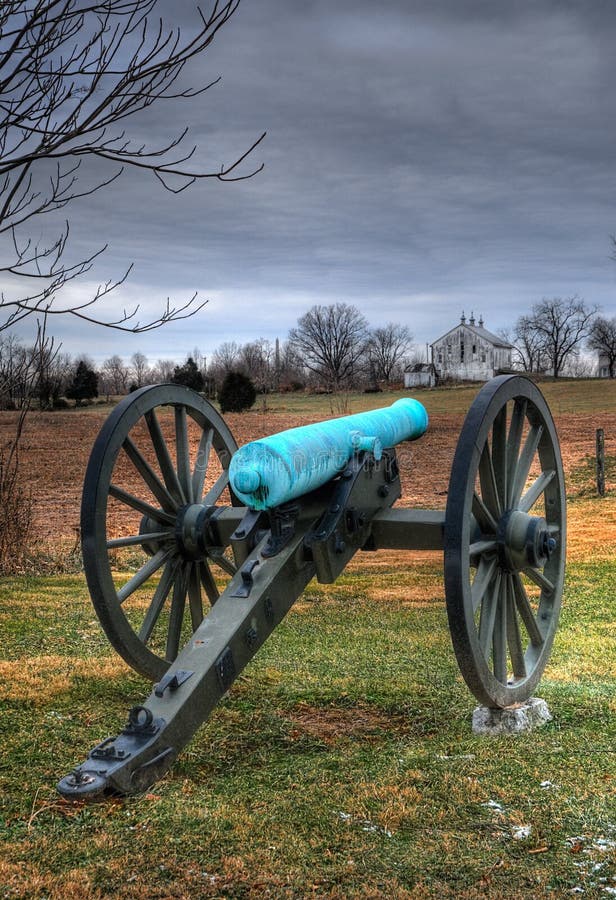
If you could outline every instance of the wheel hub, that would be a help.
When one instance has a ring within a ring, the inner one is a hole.
[[[557,545],[556,539],[550,534],[545,518],[532,516],[520,510],[511,510],[501,518],[497,535],[498,555],[501,568],[509,572],[517,572],[526,567],[541,568],[546,564]]]
[[[176,541],[181,554],[187,560],[204,559],[208,554],[206,540],[207,523],[216,507],[207,506],[200,504],[190,504],[178,510],[175,528]]]

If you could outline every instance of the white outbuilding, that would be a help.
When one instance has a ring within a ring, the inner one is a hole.
[[[434,366],[430,363],[419,363],[407,366],[404,372],[404,385],[406,388],[411,387],[434,387],[437,382],[436,372]]]

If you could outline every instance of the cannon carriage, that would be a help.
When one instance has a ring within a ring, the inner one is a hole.
[[[460,434],[452,466],[445,511],[394,507],[402,492],[395,446],[420,437],[428,426],[425,410],[416,400],[397,401],[392,407],[289,430],[238,449],[226,422],[204,398],[176,384],[142,388],[116,406],[96,440],[87,469],[82,500],[82,532],[84,567],[93,604],[111,644],[130,665],[155,683],[149,698],[131,709],[125,730],[101,743],[57,786],[64,797],[92,797],[108,791],[131,793],[143,790],[160,778],[310,582],[333,583],[358,550],[431,550],[443,552],[445,595],[451,639],[461,673],[474,696],[484,705],[503,708],[529,699],[547,663],[557,625],[563,588],[566,538],[564,480],[557,435],[547,404],[535,384],[521,376],[501,376],[484,385],[470,408]],[[121,573],[129,560],[134,574]]]

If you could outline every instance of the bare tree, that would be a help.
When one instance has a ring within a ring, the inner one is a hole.
[[[383,327],[373,329],[370,335],[368,349],[369,359],[377,380],[384,380],[388,384],[399,374],[403,364],[411,351],[413,338],[412,334],[407,326],[391,322]]]
[[[102,367],[103,382],[109,385],[110,390],[109,392],[117,396],[126,393],[128,384],[129,370],[119,355],[115,354],[103,362]]]
[[[8,351],[13,360],[9,361],[8,376],[12,381],[13,401],[19,410],[15,423],[13,438],[0,446],[0,575],[5,575],[18,570],[26,556],[33,525],[33,503],[30,491],[22,485],[20,475],[20,455],[22,435],[28,412],[39,388],[40,376],[45,366],[51,364],[55,357],[53,340],[45,334],[46,316],[37,323],[37,334],[35,344],[30,348],[24,348],[19,341],[12,339],[10,335],[0,343],[0,351]],[[7,372],[0,371],[0,394],[5,392]]]
[[[18,404],[18,398],[22,395],[21,386],[27,378],[28,356],[25,347],[15,334],[9,333],[0,335],[0,409],[14,409]]]
[[[570,355],[577,350],[589,335],[593,318],[597,312],[597,306],[589,307],[578,295],[567,298],[558,298],[544,299],[533,307],[529,320],[529,324],[540,338],[547,363],[555,378],[559,377]]]
[[[241,366],[240,357],[241,348],[239,344],[233,341],[228,341],[222,343],[212,354],[211,362],[208,368],[208,373],[214,380],[217,389],[219,390],[225,377],[230,371],[238,370]]]
[[[263,338],[260,338],[244,345],[240,350],[239,357],[241,368],[250,378],[259,392],[263,393],[272,389],[274,374],[272,362],[274,353],[271,342]]]
[[[169,359],[160,359],[155,364],[152,371],[152,376],[155,381],[161,383],[167,383],[171,381],[176,365],[176,361]]]
[[[56,348],[55,342],[51,338],[42,349],[39,355],[38,391],[40,409],[52,409],[66,389],[72,368],[72,361],[69,354],[59,352],[60,345]]]
[[[587,346],[590,349],[598,352],[600,356],[605,360],[610,378],[614,378],[616,373],[616,317],[609,319],[598,316],[593,322],[591,327]]]
[[[289,332],[289,342],[302,360],[306,368],[312,372],[331,390],[335,392],[349,387],[356,378],[364,358],[369,338],[367,321],[356,307],[343,303],[338,303],[327,306],[315,305],[298,320],[297,327]]]
[[[544,372],[548,367],[545,349],[545,335],[536,329],[532,317],[527,314],[519,317],[514,327],[511,341],[515,354],[515,363],[525,371],[531,373]],[[503,335],[508,340],[510,338]]]
[[[236,342],[230,341],[228,342],[223,342],[214,352],[212,359],[212,364],[227,371],[231,370],[238,365],[241,347]]]
[[[147,358],[142,352],[135,352],[131,357],[131,370],[133,375],[135,387],[140,388],[149,382],[151,373]]]
[[[185,147],[186,129],[156,147],[133,141],[126,133],[126,121],[161,101],[193,97],[208,90],[217,80],[191,90],[178,86],[187,64],[206,50],[218,32],[236,10],[240,0],[215,0],[207,16],[197,9],[199,20],[194,32],[185,37],[178,29],[168,31],[154,14],[158,0],[38,0],[29,4],[19,0],[5,0],[0,7],[0,256],[4,291],[0,296],[0,331],[35,313],[70,314],[88,322],[140,333],[197,312],[196,296],[176,309],[168,302],[161,315],[148,322],[137,321],[138,308],[126,310],[116,319],[101,319],[94,307],[127,276],[100,285],[93,295],[81,301],[63,301],[58,297],[69,283],[90,272],[105,246],[72,260],[69,251],[70,228],[67,220],[51,238],[34,240],[34,221],[61,211],[70,204],[106,187],[128,169],[152,172],[165,188],[177,194],[199,179],[239,180],[255,173],[239,174],[238,167],[260,140],[229,165],[208,173],[189,164],[196,148]],[[108,173],[101,178],[99,168],[89,176],[81,165],[89,159],[110,165]]]
[[[301,357],[293,346],[289,341],[285,341],[281,347],[278,347],[278,354],[275,363],[275,375],[278,385],[287,389],[298,389],[305,386],[305,372]]]
[[[52,315],[72,315],[82,321],[133,332],[149,331],[170,321],[191,316],[203,306],[195,296],[176,308],[168,300],[161,314],[148,321],[138,320],[138,305],[114,318],[99,313],[99,304],[126,278],[128,271],[104,283],[81,300],[72,299],[64,289],[91,272],[106,247],[72,251],[69,220],[57,224],[68,206],[107,187],[127,171],[152,173],[167,190],[177,194],[200,179],[237,180],[253,176],[254,172],[242,172],[241,164],[264,135],[234,161],[216,171],[204,171],[190,162],[196,148],[186,145],[187,128],[152,146],[132,139],[126,124],[156,103],[194,97],[208,90],[217,80],[185,89],[187,64],[204,52],[238,7],[240,0],[213,0],[206,15],[197,6],[197,26],[187,36],[178,29],[168,30],[156,13],[156,0],[6,0],[0,6],[0,309],[0,333],[32,315],[39,318],[37,346],[44,347],[47,318]],[[15,519],[20,502],[27,509],[27,497],[19,484],[17,459],[24,422],[20,415],[13,440],[0,450],[0,501]],[[8,519],[0,521],[0,535]]]

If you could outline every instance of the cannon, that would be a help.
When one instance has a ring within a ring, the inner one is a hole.
[[[421,403],[403,399],[384,409],[292,429],[238,448],[222,416],[201,396],[179,385],[154,385],[138,390],[115,407],[95,442],[85,475],[81,519],[84,570],[94,607],[112,645],[131,667],[155,683],[148,699],[131,709],[123,732],[98,744],[83,762],[59,782],[58,789],[65,798],[89,798],[109,792],[136,793],[145,790],[168,771],[176,757],[312,580],[332,584],[358,550],[431,550],[443,552],[445,597],[451,640],[463,679],[481,704],[500,709],[529,699],[548,661],[559,616],[564,578],[566,532],[564,477],[557,436],[549,409],[536,384],[523,376],[497,376],[479,391],[464,421],[454,455],[445,510],[393,507],[402,494],[396,444],[421,437],[429,421]]]

